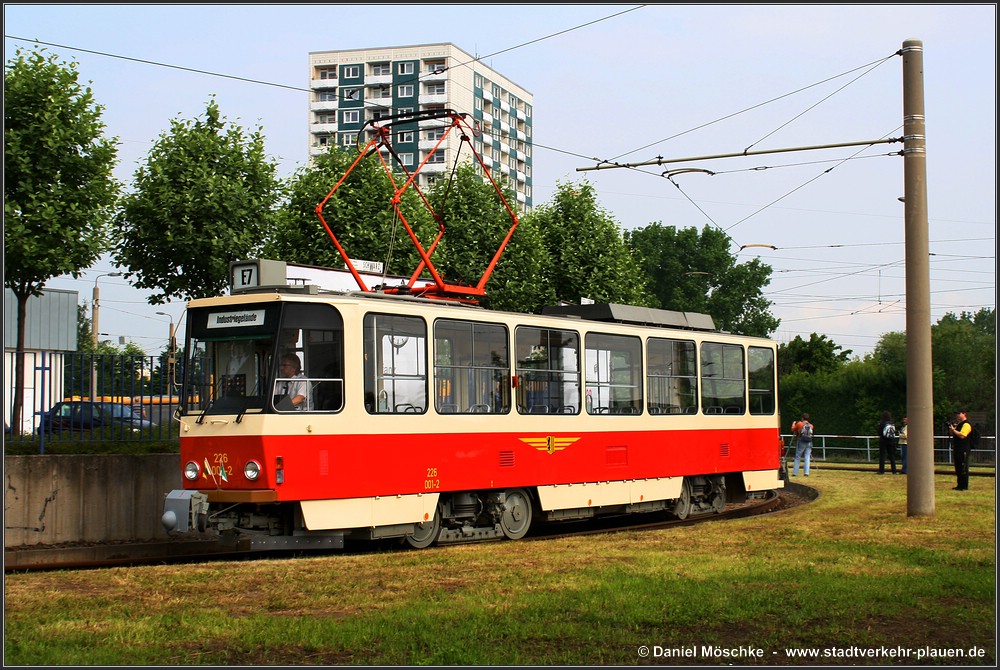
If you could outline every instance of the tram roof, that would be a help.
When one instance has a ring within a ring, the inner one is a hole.
[[[542,315],[571,316],[597,321],[679,328],[695,330],[717,331],[711,315],[692,312],[683,312],[611,303],[595,303],[593,304],[546,306],[542,311]]]

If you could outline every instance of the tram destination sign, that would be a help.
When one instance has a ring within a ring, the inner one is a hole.
[[[211,329],[216,328],[231,328],[236,327],[259,326],[263,324],[265,319],[265,310],[259,309],[257,310],[245,310],[234,312],[228,312],[212,313],[208,314],[207,328]]]

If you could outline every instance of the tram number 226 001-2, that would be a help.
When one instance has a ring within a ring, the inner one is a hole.
[[[434,467],[428,467],[426,470],[426,477],[424,481],[424,490],[434,490],[440,488],[440,480],[438,476],[438,468]]]

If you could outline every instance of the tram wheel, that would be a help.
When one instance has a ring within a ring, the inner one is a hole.
[[[680,494],[675,503],[673,513],[679,520],[683,520],[688,517],[692,509],[692,503],[691,484],[686,476],[683,480]]]
[[[526,491],[522,489],[513,489],[506,492],[502,512],[500,518],[500,526],[505,536],[510,539],[520,539],[528,532],[532,519],[532,505],[531,500]]]
[[[405,536],[406,542],[412,547],[418,549],[426,548],[436,542],[440,534],[441,528],[441,518],[440,509],[437,509],[432,519],[423,523],[416,524],[413,532]]]

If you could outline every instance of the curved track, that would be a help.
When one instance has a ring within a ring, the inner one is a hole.
[[[5,572],[81,569],[226,560],[243,560],[265,556],[295,556],[304,553],[300,550],[264,552],[222,547],[214,540],[175,539],[157,542],[25,547],[5,550]],[[534,524],[521,541],[534,541],[601,533],[659,529],[715,521],[722,521],[777,512],[809,502],[816,497],[814,490],[798,484],[786,483],[786,488],[764,499],[740,504],[729,504],[720,514],[706,513],[679,520],[666,512],[610,516],[583,521],[565,521]],[[385,545],[377,542],[351,543],[348,548],[335,550],[311,550],[313,554],[322,551],[328,553],[363,553]]]

